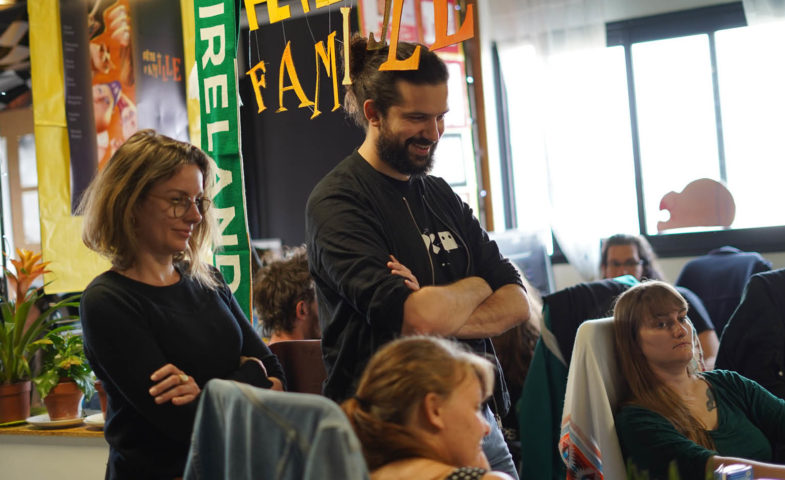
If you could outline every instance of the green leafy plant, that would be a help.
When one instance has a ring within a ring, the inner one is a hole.
[[[55,386],[60,382],[61,378],[67,378],[74,381],[89,400],[95,392],[92,371],[85,356],[82,336],[68,332],[52,331],[43,338],[32,343],[41,347],[43,353],[41,373],[32,380],[41,397],[46,397]]]
[[[29,363],[31,358],[42,345],[35,342],[59,320],[73,319],[78,317],[60,315],[60,308],[78,305],[78,300],[81,294],[72,295],[50,306],[34,318],[28,318],[32,309],[44,294],[42,288],[35,288],[31,285],[39,276],[47,272],[46,267],[49,262],[41,262],[41,255],[25,250],[17,250],[18,260],[11,260],[16,272],[5,269],[6,275],[15,286],[15,297],[2,299],[0,306],[0,383],[7,384],[28,380],[32,377]],[[64,330],[63,326],[55,330]]]

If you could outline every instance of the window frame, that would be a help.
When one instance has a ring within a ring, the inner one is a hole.
[[[722,135],[722,113],[720,108],[714,33],[720,30],[748,26],[741,1],[607,23],[606,25],[606,43],[608,47],[623,46],[625,51],[630,118],[639,225],[639,232],[646,232],[646,218],[643,197],[643,184],[642,169],[631,53],[631,47],[634,43],[707,33],[709,39],[713,78],[713,93],[715,101],[718,149],[721,179],[726,181],[726,171],[724,163],[724,139]],[[725,245],[731,245],[745,251],[774,252],[785,250],[785,226],[713,230],[700,232],[664,234],[644,234],[659,256],[664,258],[701,255]],[[554,238],[553,264],[567,261]]]
[[[41,251],[41,243],[27,243],[23,224],[26,213],[23,208],[22,196],[24,192],[37,191],[38,185],[25,187],[21,185],[19,152],[19,140],[23,135],[34,134],[33,109],[29,107],[3,110],[0,114],[0,136],[6,138],[6,156],[8,163],[8,180],[10,205],[3,205],[3,215],[11,217],[11,231],[3,231],[3,251],[7,251],[10,257],[14,257],[13,250],[9,251],[9,247],[16,248],[23,248],[33,251]],[[5,242],[6,237],[11,237],[11,244]]]

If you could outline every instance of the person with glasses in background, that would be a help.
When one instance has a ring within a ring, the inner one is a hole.
[[[602,278],[614,278],[624,275],[631,275],[639,281],[644,280],[666,280],[657,263],[657,257],[648,241],[642,235],[615,234],[603,241],[601,251],[601,263],[600,267]],[[719,347],[719,340],[708,312],[699,297],[687,288],[676,286],[676,290],[684,297],[688,305],[688,315],[697,332],[703,353],[704,363],[707,370],[713,369]]]
[[[82,238],[86,246],[111,260],[112,268],[95,278],[83,293],[80,309],[87,358],[109,397],[104,433],[110,448],[106,479],[175,478],[183,476],[199,394],[206,382],[213,378],[231,379],[259,387],[284,390],[282,366],[254,330],[218,270],[203,261],[214,239],[216,223],[208,196],[215,176],[209,157],[198,148],[145,129],[132,135],[116,152],[88,187],[79,206],[84,222]]]

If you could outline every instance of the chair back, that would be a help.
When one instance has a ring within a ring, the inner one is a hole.
[[[617,278],[583,283],[556,292],[544,297],[543,326],[518,404],[518,414],[521,436],[521,480],[533,480],[543,478],[565,478],[564,464],[557,448],[561,433],[560,429],[568,374],[578,328],[585,320],[606,317],[612,309],[614,299],[638,281],[630,275]]]
[[[194,427],[184,476],[184,480],[215,479],[249,480],[260,479],[295,480],[369,480],[369,475],[360,444],[346,416],[336,403],[320,395],[272,391],[233,381],[214,379],[207,383],[201,394],[194,422]]]
[[[322,359],[321,340],[314,340],[296,340],[275,342],[269,345],[270,350],[277,356],[284,370],[287,382],[287,390],[291,392],[322,394],[322,384],[327,376],[325,367]]]
[[[612,317],[584,322],[577,331],[573,353],[568,373],[559,449],[567,468],[567,479],[580,478],[615,479],[626,478],[626,470],[615,428],[614,414],[624,389],[623,375],[616,359]],[[588,471],[595,474],[587,477]]]
[[[744,252],[729,246],[725,246],[691,260],[685,264],[676,281],[676,285],[687,288],[696,294],[701,300],[715,328],[716,334],[720,337],[729,318],[740,302],[742,293],[750,277],[757,273],[770,270],[772,265],[770,261],[755,252]]]

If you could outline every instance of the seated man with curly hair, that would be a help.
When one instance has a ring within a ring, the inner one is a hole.
[[[270,343],[286,340],[318,339],[322,336],[318,319],[318,310],[313,281],[309,272],[305,249],[298,246],[286,259],[274,261],[259,271],[254,283],[254,302],[264,330],[270,337]]]

